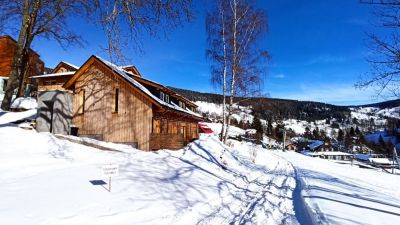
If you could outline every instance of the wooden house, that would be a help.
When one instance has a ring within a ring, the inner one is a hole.
[[[61,61],[61,62],[57,64],[55,68],[49,74],[45,74],[32,77],[33,81],[33,82],[37,87],[37,91],[54,91],[52,90],[66,91],[62,86],[72,77],[79,68],[79,67],[63,61]]]
[[[0,93],[3,93],[6,88],[9,75],[10,77],[13,62],[13,58],[15,53],[17,49],[17,43],[11,36],[5,35],[7,36],[0,36]],[[44,70],[44,62],[40,59],[40,55],[31,49],[29,52],[28,71],[28,77],[35,76],[33,75],[43,74]],[[30,78],[25,81],[30,85]]]
[[[198,107],[193,103],[164,86],[155,82],[143,78],[134,66],[119,67],[96,56],[91,56],[62,87],[73,92],[73,113],[72,124],[79,128],[78,136],[87,136],[105,141],[130,144],[142,150],[171,149],[179,149],[189,142],[198,138],[198,129],[197,124],[204,119],[194,111]]]

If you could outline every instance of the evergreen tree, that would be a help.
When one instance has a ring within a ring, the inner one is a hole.
[[[352,138],[349,132],[347,132],[345,138],[344,142],[346,143],[344,143],[347,149],[349,149],[352,144]]]
[[[379,151],[384,152],[386,152],[386,145],[384,140],[382,136],[383,135],[379,135],[378,143]]]
[[[306,127],[305,130],[304,137],[308,139],[312,139],[312,135],[309,127]]]
[[[349,135],[352,137],[356,136],[355,133],[355,131],[353,127],[351,127]]]
[[[358,126],[357,126],[355,130],[355,134],[358,136],[360,136],[361,132]]]
[[[262,140],[263,134],[263,127],[261,122],[259,118],[257,117],[259,116],[255,116],[253,120],[253,123],[251,124],[251,128],[256,130],[256,138],[258,141]]]

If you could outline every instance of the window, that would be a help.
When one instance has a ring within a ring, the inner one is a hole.
[[[113,111],[114,113],[118,113],[119,107],[119,88],[115,88],[114,97]]]
[[[86,90],[82,89],[79,94],[79,106],[78,113],[83,114],[85,110],[84,111],[85,105],[85,91]]]
[[[169,103],[170,101],[169,97],[171,97],[169,95],[164,93],[165,92],[160,91],[160,99],[165,102]]]
[[[179,106],[184,109],[186,108],[185,103],[180,101],[179,102]]]
[[[165,95],[165,100],[164,101],[168,103],[170,103],[169,97],[171,97],[169,95]]]
[[[165,92],[160,91],[160,99],[164,101],[165,94],[163,93]]]
[[[3,82],[3,90],[5,93],[7,85],[8,81],[9,80],[4,79]]]

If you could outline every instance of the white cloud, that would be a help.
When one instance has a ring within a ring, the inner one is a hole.
[[[286,77],[285,74],[276,74],[272,75],[273,78],[282,79]]]

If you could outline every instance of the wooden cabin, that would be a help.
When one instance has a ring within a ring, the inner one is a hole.
[[[7,36],[0,36],[0,93],[3,93],[6,89],[8,78],[10,76],[13,62],[13,58],[15,53],[17,49],[17,43],[11,36],[5,35]],[[44,70],[44,62],[40,59],[40,55],[31,49],[29,52],[28,75],[28,77],[34,76],[39,74],[43,74]],[[30,78],[25,81],[30,85]]]
[[[91,56],[62,87],[73,92],[73,125],[79,128],[78,135],[90,137],[105,141],[130,144],[142,150],[171,149],[180,149],[189,142],[198,138],[198,129],[197,124],[204,119],[195,112],[197,106],[188,100],[162,85],[142,78],[136,68],[119,67],[96,56]]]
[[[45,74],[31,77],[34,81],[32,82],[37,86],[37,90],[40,91],[54,91],[52,90],[66,91],[62,86],[72,77],[79,68],[79,67],[63,61],[61,61],[61,62],[57,64],[55,68],[49,74]]]

